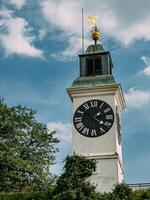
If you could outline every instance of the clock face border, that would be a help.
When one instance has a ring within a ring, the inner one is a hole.
[[[75,110],[73,118],[73,124],[78,133],[79,133],[83,136],[90,137],[88,138],[93,138],[101,136],[107,133],[112,127],[114,123],[114,116],[115,118],[114,112],[111,106],[106,102],[102,100],[98,99],[91,99],[83,103]],[[88,125],[92,123],[93,123],[93,128],[90,128],[90,126],[85,126],[86,122],[91,120],[92,121]],[[95,117],[95,116],[100,113],[100,118],[99,116]],[[88,120],[85,118],[89,118],[89,120]],[[102,121],[101,119],[102,116]],[[99,130],[98,132],[96,131]],[[90,106],[91,104],[91,108]],[[94,124],[95,122],[95,126]],[[89,132],[88,130],[89,128]]]

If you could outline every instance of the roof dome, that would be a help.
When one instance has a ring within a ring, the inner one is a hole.
[[[91,44],[93,45],[89,45],[85,53],[90,53],[101,52],[105,51],[102,45],[100,44]]]

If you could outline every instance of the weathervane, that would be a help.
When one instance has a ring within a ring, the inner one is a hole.
[[[92,29],[91,34],[92,32],[92,37],[95,42],[95,46],[96,45],[98,40],[99,40],[100,36],[100,33],[98,29],[97,28],[96,22],[97,18],[97,16],[88,16],[88,22],[95,25],[94,26]]]
[[[88,21],[90,24],[94,24],[94,27],[92,29],[91,34],[92,32],[92,37],[95,43],[95,48],[97,44],[98,39],[99,40],[101,32],[100,34],[100,32],[97,28],[96,22],[97,18],[97,16],[88,16]],[[84,11],[82,7],[82,53],[84,53]]]

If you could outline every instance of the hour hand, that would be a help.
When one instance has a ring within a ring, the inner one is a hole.
[[[98,122],[100,123],[98,124],[103,124],[105,123],[101,120],[97,120],[99,119],[93,118]]]
[[[100,115],[101,113],[100,112],[98,113],[97,114],[93,116],[93,119],[97,121],[98,122],[100,123],[98,124],[103,124],[103,121],[96,118],[96,117]]]

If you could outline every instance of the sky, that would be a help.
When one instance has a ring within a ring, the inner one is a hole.
[[[101,32],[101,42],[105,50],[110,51],[114,65],[113,74],[116,81],[122,85],[127,105],[127,107],[122,114],[121,119],[123,155],[125,172],[125,182],[132,183],[150,182],[150,174],[149,170],[150,162],[150,66],[150,53],[149,49],[150,43],[150,0],[106,0],[23,0],[0,0],[0,96],[4,98],[7,104],[11,106],[21,104],[34,109],[37,111],[37,119],[41,122],[46,124],[50,130],[57,130],[57,136],[60,140],[59,146],[59,153],[57,154],[56,165],[51,168],[52,172],[58,174],[62,172],[63,161],[66,155],[70,154],[71,148],[72,103],[65,89],[72,85],[72,81],[79,75],[79,63],[78,56],[81,52],[81,9],[84,8],[85,48],[93,42],[90,37],[91,25],[87,23],[87,17],[92,15],[97,16],[97,24]]]

